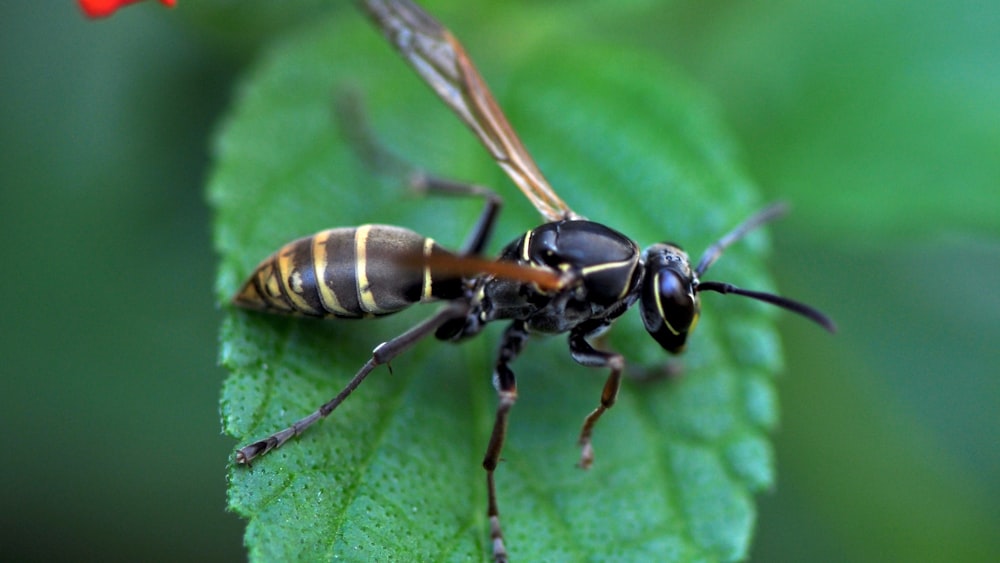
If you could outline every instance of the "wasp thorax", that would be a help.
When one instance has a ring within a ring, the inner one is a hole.
[[[696,291],[697,278],[691,268],[687,254],[678,246],[667,243],[660,243],[651,246],[643,252],[645,271],[640,298],[640,311],[645,326],[650,335],[666,350],[673,353],[680,352],[684,347],[687,335],[694,327],[697,321],[700,307]]]
[[[577,289],[582,298],[602,306],[607,306],[623,299],[633,290],[638,280],[639,249],[633,241],[619,232],[601,224],[583,220],[569,220],[548,223],[530,231],[520,240],[520,259],[564,273],[570,273],[580,276],[581,285]]]

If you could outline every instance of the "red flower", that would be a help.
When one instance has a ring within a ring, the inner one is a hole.
[[[117,9],[126,5],[134,3],[140,0],[78,0],[81,8],[87,16],[92,18],[105,17],[112,15]],[[172,7],[176,4],[176,0],[159,0],[164,6]]]

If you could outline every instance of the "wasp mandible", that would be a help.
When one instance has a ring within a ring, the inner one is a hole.
[[[457,252],[448,251],[431,239],[399,226],[373,225],[331,229],[287,244],[259,265],[233,299],[237,306],[281,314],[354,319],[389,315],[420,302],[444,302],[436,313],[398,336],[375,347],[370,358],[335,397],[289,427],[237,450],[236,461],[244,465],[280,446],[335,410],[376,367],[387,363],[429,335],[454,343],[475,336],[490,322],[507,321],[494,366],[493,383],[499,399],[483,463],[487,477],[488,509],[493,559],[500,562],[508,559],[501,528],[494,475],[504,444],[510,412],[518,397],[515,375],[510,366],[533,333],[568,334],[569,353],[578,364],[610,370],[597,406],[585,417],[579,435],[580,467],[587,469],[593,462],[592,432],[599,418],[615,404],[625,365],[623,355],[594,347],[592,341],[637,303],[644,326],[652,338],[668,353],[680,354],[700,315],[700,294],[706,291],[741,295],[793,311],[832,331],[835,324],[819,310],[784,297],[700,279],[723,251],[753,229],[784,213],[784,205],[773,205],[751,216],[707,249],[694,267],[679,245],[658,242],[643,250],[625,234],[575,213],[553,190],[508,122],[462,45],[439,23],[410,0],[364,0],[360,5],[404,58],[473,133],[546,221],[506,245],[496,260],[482,258],[500,211],[501,199],[487,188],[424,175],[419,179],[424,189],[480,197],[486,203],[466,243]]]

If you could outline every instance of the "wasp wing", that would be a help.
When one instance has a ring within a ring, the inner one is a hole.
[[[449,31],[421,8],[409,0],[363,0],[363,7],[395,47],[424,80],[476,135],[492,156],[547,221],[578,217],[555,193],[519,139],[462,46]]]
[[[413,255],[399,256],[396,262],[427,270],[429,277],[447,275],[469,277],[488,276],[532,284],[544,291],[557,291],[563,289],[567,284],[572,282],[572,278],[548,268],[525,265],[517,262],[490,259],[472,255],[458,255],[447,252],[436,253],[419,256]]]

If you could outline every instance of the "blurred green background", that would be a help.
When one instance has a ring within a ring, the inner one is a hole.
[[[760,498],[759,529],[750,558],[758,560],[1000,560],[1000,291],[1000,6],[970,1],[880,2],[634,2],[512,2],[464,16],[527,33],[544,33],[548,25],[572,25],[661,55],[687,71],[715,96],[744,152],[744,163],[767,197],[791,201],[795,213],[774,227],[774,270],[783,292],[821,307],[837,319],[842,330],[835,338],[784,320],[787,369],[779,384],[783,423],[776,437],[778,487]],[[0,4],[0,124],[0,238],[3,248],[0,419],[4,433],[1,551],[5,559],[242,560],[242,522],[225,511],[225,464],[234,444],[220,435],[217,402],[223,372],[215,365],[218,311],[212,297],[214,263],[203,191],[210,134],[234,91],[234,79],[254,54],[255,40],[323,2],[299,1],[276,18],[253,19],[183,1],[170,12],[152,4],[129,8],[107,21],[87,22],[70,1]],[[436,12],[461,34],[460,3],[449,0]]]

